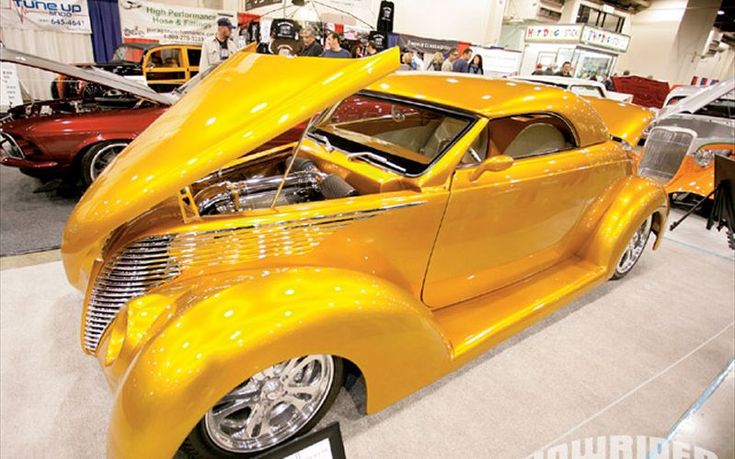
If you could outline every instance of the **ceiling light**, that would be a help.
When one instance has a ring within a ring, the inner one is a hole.
[[[717,15],[723,15],[725,14],[724,10],[718,10],[717,13]]]

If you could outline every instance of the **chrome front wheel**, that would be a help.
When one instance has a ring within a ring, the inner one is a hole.
[[[627,245],[617,265],[613,279],[620,279],[629,273],[639,260],[645,249],[651,232],[652,222],[652,216],[649,216],[641,225],[633,235]]]
[[[193,447],[200,452],[202,446],[209,456],[247,456],[262,452],[283,443],[291,438],[312,428],[328,409],[341,385],[342,365],[340,360],[328,355],[308,355],[274,365],[251,377],[220,400],[213,408],[208,411],[200,423],[198,434],[204,437],[201,445],[191,434],[182,448],[185,452]]]

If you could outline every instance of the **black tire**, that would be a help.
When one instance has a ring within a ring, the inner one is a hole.
[[[621,270],[620,261],[616,266],[615,272],[611,279],[612,280],[618,280],[623,278],[629,274],[635,267],[645,251],[652,231],[653,216],[649,216],[648,218],[641,226],[648,224],[648,228],[645,234],[643,243],[642,250],[635,258],[630,266],[627,266],[625,270]]]
[[[87,149],[80,162],[80,177],[85,188],[89,187],[96,177],[92,169],[94,161],[98,161],[98,156],[104,153],[104,150],[109,149],[115,153],[115,156],[129,144],[129,141],[125,140],[121,140],[119,141],[109,141],[96,144]]]
[[[217,458],[249,458],[259,456],[279,446],[279,443],[268,449],[249,454],[233,453],[219,448],[210,438],[202,417],[180,447],[177,456],[192,459]],[[313,429],[329,410],[334,402],[344,382],[344,365],[342,359],[333,356],[334,370],[334,377],[328,394],[324,402],[312,419],[293,435],[285,441],[289,441],[302,435]]]

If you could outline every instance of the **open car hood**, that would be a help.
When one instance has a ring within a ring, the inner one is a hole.
[[[324,109],[351,95],[397,69],[399,64],[399,52],[397,47],[370,58],[358,59],[295,58],[247,53],[239,53],[229,58],[141,133],[101,174],[84,195],[70,216],[62,240],[64,259],[70,280],[74,283],[74,253],[93,251],[110,232],[168,198],[177,195],[178,191],[303,122]]]
[[[660,110],[657,116],[657,121],[681,113],[693,113],[714,101],[722,97],[735,89],[735,78],[722,81],[714,85],[704,88],[700,91],[681,100],[675,104],[667,106]]]
[[[0,61],[40,69],[67,76],[76,79],[98,84],[112,89],[116,89],[145,99],[165,105],[172,105],[177,99],[167,94],[160,94],[148,87],[134,81],[104,70],[94,67],[88,69],[62,63],[3,47],[0,47]]]

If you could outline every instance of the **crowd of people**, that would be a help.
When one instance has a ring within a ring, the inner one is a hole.
[[[358,58],[370,56],[379,52],[375,43],[369,40],[359,41],[349,49],[343,47],[345,42],[338,32],[331,31],[327,32],[324,41],[324,46],[318,41],[316,32],[312,27],[306,26],[299,30],[300,46],[296,47],[288,43],[272,43],[270,47],[266,47],[259,51],[288,56],[297,56],[339,58]],[[413,71],[420,70],[464,73],[484,75],[482,56],[474,54],[470,48],[466,48],[461,52],[455,48],[446,53],[436,52],[426,63],[412,50],[402,50],[400,69],[404,71]],[[200,72],[204,71],[211,66],[226,59],[237,50],[232,32],[235,27],[227,18],[222,18],[217,21],[217,32],[213,37],[205,39],[202,45],[202,51],[200,65]]]
[[[466,73],[484,75],[482,55],[474,54],[470,48],[466,48],[460,53],[458,49],[454,48],[449,51],[446,55],[441,52],[436,52],[425,64],[419,59],[415,59],[415,53],[410,50],[404,50],[402,54],[401,65],[400,69],[404,71],[413,71],[417,70],[449,72]]]

